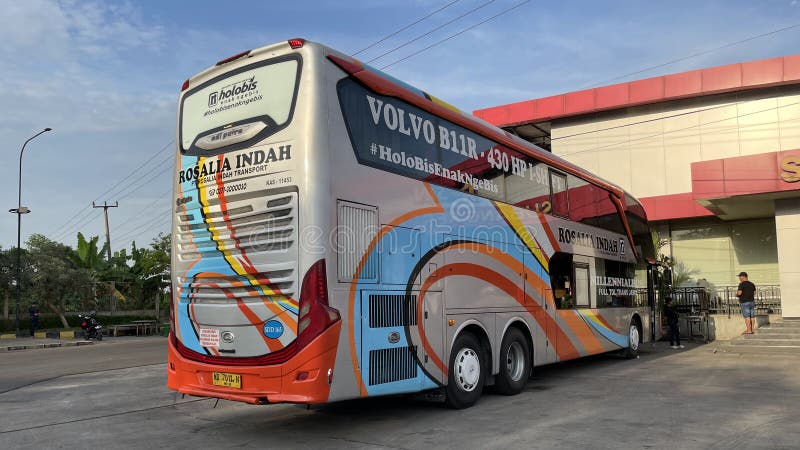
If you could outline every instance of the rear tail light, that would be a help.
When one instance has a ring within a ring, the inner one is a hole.
[[[86,328],[88,324],[86,323],[88,322],[83,321],[85,322],[82,322],[81,326],[84,328]]]
[[[184,81],[181,87],[181,92],[185,91],[189,86],[189,79],[185,80],[187,81]]]
[[[291,48],[293,49],[297,49],[303,47],[305,40],[301,38],[295,38],[293,39],[289,39],[288,42]]]
[[[341,318],[338,310],[329,307],[325,260],[321,259],[311,266],[303,280],[300,293],[300,303],[298,319],[298,329],[297,346],[302,348]]]
[[[248,56],[251,50],[247,50],[247,51],[242,52],[232,56],[224,59],[217,62],[216,65],[217,66],[223,65],[236,60],[243,57]]]

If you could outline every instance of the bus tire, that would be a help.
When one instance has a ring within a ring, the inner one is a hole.
[[[524,388],[531,369],[531,354],[527,340],[521,331],[518,328],[510,327],[503,338],[500,353],[500,370],[496,382],[496,390],[500,393],[506,395],[515,395],[521,392]]]
[[[624,350],[623,354],[625,358],[630,359],[637,358],[639,355],[639,348],[641,340],[641,335],[642,331],[636,320],[632,319],[629,326],[628,331],[628,347]]]
[[[475,404],[481,396],[486,375],[488,369],[481,345],[478,339],[472,333],[461,333],[455,340],[450,356],[448,380],[446,388],[446,403],[450,408],[457,409],[467,408]]]

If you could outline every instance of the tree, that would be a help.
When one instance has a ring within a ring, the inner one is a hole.
[[[142,300],[153,298],[156,302],[160,303],[164,288],[169,279],[170,257],[170,235],[160,234],[151,241],[150,248],[137,248],[136,243],[132,242],[131,259],[132,263],[131,272],[135,277],[136,285],[139,290]]]
[[[92,299],[93,307],[97,306],[97,299],[96,282],[102,279],[104,273],[108,268],[108,262],[103,259],[103,255],[107,253],[108,246],[107,242],[100,250],[97,245],[100,236],[93,236],[88,241],[80,231],[77,235],[77,245],[76,249],[70,249],[68,256],[75,266],[85,270],[86,275],[90,277],[92,282],[83,290],[84,294],[90,292],[88,296]],[[81,304],[82,308],[85,309],[85,305]],[[87,295],[81,297],[85,299]]]
[[[77,238],[77,248],[68,253],[69,258],[79,267],[93,271],[98,273],[103,271],[107,267],[107,262],[103,259],[103,255],[107,252],[108,242],[99,250],[97,244],[99,237],[97,236],[92,237],[87,241],[82,233],[78,231]]]
[[[94,281],[92,272],[75,264],[71,256],[73,252],[71,248],[63,244],[55,242],[40,234],[34,234],[27,241],[31,285],[25,288],[30,300],[40,302],[42,305],[58,315],[64,328],[69,327],[65,314],[70,307],[80,300],[80,292]]]

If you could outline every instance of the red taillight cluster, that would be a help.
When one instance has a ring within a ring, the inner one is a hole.
[[[185,80],[187,81],[184,81],[181,87],[181,92],[185,91],[189,86],[189,79]]]
[[[295,38],[293,39],[289,39],[288,42],[291,48],[294,49],[301,48],[304,44],[305,40],[301,38]]]
[[[321,259],[312,265],[304,277],[301,288],[299,305],[297,346],[301,349],[331,325],[340,319],[340,313],[335,309],[330,307],[328,301],[328,292],[326,278],[326,269],[325,260]]]
[[[89,324],[85,321],[83,322],[82,322],[81,326],[82,328],[86,328],[88,325]]]

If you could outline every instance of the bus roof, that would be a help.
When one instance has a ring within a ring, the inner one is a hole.
[[[635,198],[620,187],[570,162],[483,120],[463,112],[451,105],[423,91],[363,63],[329,48],[328,58],[343,70],[375,91],[381,94],[399,98],[420,108],[473,131],[508,147],[533,157],[540,161],[604,189],[622,200],[627,193],[631,198]]]

